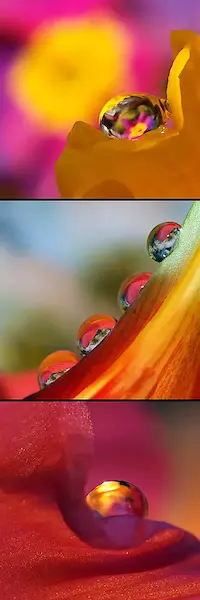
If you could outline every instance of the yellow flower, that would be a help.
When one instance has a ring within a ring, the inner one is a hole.
[[[171,39],[175,59],[169,74],[167,90],[167,96],[172,113],[174,129],[167,129],[162,134],[158,131],[148,132],[135,142],[124,140],[110,139],[101,132],[84,123],[76,123],[68,137],[68,143],[56,165],[56,175],[58,187],[62,198],[158,198],[198,198],[200,187],[200,147],[199,143],[200,129],[200,37],[194,33],[188,31],[172,32]]]
[[[104,15],[97,18],[75,20],[63,20],[50,25],[46,25],[38,29],[33,36],[30,45],[22,51],[9,72],[8,81],[8,88],[12,97],[29,115],[51,131],[67,130],[78,119],[94,120],[100,108],[109,95],[113,93],[113,88],[117,92],[120,84],[125,84],[128,73],[128,56],[130,49],[130,40],[128,32],[120,23]]]

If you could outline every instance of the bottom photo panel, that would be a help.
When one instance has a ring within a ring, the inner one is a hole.
[[[199,473],[200,455],[200,402],[194,402],[72,401],[39,402],[0,402],[0,600],[145,600],[200,599],[200,477]]]

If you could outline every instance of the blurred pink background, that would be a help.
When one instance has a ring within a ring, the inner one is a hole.
[[[171,522],[194,533],[199,537],[200,533],[199,501],[200,485],[199,471],[198,467],[200,456],[199,427],[200,417],[200,403],[190,402],[118,402],[95,402],[87,402],[92,418],[95,440],[95,448],[94,459],[88,475],[87,492],[104,480],[119,479],[126,480],[133,483],[141,488],[147,497],[149,504],[149,514],[151,518]]]
[[[106,101],[117,93],[140,91],[165,96],[165,87],[172,56],[169,38],[171,29],[189,28],[200,33],[200,0],[180,0],[164,2],[157,0],[76,0],[72,2],[65,0],[36,0],[30,3],[25,0],[1,0],[0,11],[0,72],[3,83],[0,124],[1,135],[0,146],[0,198],[53,198],[58,196],[54,175],[54,164],[65,143],[67,135],[74,121],[83,119],[97,127],[99,112]]]

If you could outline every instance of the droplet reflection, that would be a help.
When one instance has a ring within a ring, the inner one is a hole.
[[[79,361],[75,354],[69,351],[63,351],[57,351],[50,354],[43,360],[39,368],[38,372],[38,376],[39,384],[42,389],[47,386],[59,379],[62,375],[68,371],[79,362]]]
[[[104,134],[110,137],[121,139],[127,139],[131,141],[138,139],[144,134],[152,130],[160,128],[162,132],[170,116],[170,110],[167,100],[144,94],[134,95],[117,96],[111,99],[103,108],[100,114],[99,119],[100,126]]]
[[[86,355],[90,352],[97,346],[109,335],[116,324],[116,319],[107,315],[95,315],[85,320],[79,329],[77,336],[77,345],[79,350],[82,355]]]
[[[166,222],[158,225],[151,231],[148,237],[147,242],[147,249],[150,257],[157,262],[161,262],[171,254],[175,248],[179,240],[181,233],[182,229],[180,225],[174,222]]]
[[[142,491],[136,486],[124,481],[119,480],[117,481],[106,481],[95,487],[86,497],[86,502],[98,517],[108,517],[120,515],[134,514],[139,517],[144,517],[148,515],[148,503],[146,498]]]
[[[152,275],[152,273],[144,272],[135,275],[126,279],[122,284],[119,291],[118,296],[118,303],[120,308],[123,313],[127,310],[136,299]]]

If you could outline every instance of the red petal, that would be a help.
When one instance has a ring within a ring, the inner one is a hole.
[[[194,537],[168,525],[149,521],[143,521],[146,528],[152,524],[153,533],[147,543],[127,552],[100,551],[87,546],[76,537],[65,524],[56,501],[56,483],[61,475],[60,482],[65,492],[66,480],[76,463],[77,482],[90,454],[91,425],[84,403],[22,403],[13,404],[5,403],[0,404],[1,428],[0,467],[1,486],[0,519],[1,526],[0,549],[0,574],[1,586],[0,599],[5,600],[51,600],[72,598],[76,600],[88,599],[119,600],[123,597],[138,600],[171,600],[177,598],[184,600],[200,596],[200,544]],[[61,466],[61,457],[67,458],[62,462],[63,472]],[[75,490],[79,490],[74,480]],[[66,508],[69,501],[66,495]]]
[[[1,383],[3,393],[1,398],[0,394],[0,399],[23,399],[24,397],[39,391],[39,387],[37,373],[35,370],[30,372],[10,373],[4,373],[0,375],[0,385]]]

